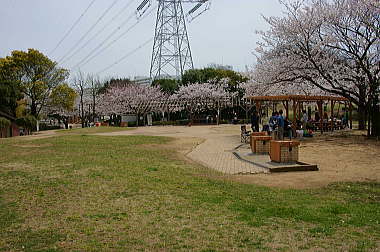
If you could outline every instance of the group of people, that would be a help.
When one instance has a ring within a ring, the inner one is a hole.
[[[315,111],[315,114],[313,119],[311,116],[311,110],[309,113],[305,110],[303,110],[301,119],[297,122],[297,128],[301,128],[307,130],[315,130],[315,129],[321,122],[325,124],[328,123],[332,123],[337,126],[336,127],[340,128],[344,128],[350,126],[348,125],[349,121],[349,117],[348,110],[347,110],[341,115],[332,115],[329,117],[326,111],[324,113],[322,119],[318,111]]]
[[[292,139],[295,132],[296,136],[302,137],[305,136],[312,136],[313,133],[310,129],[306,130],[306,126],[296,127],[297,128],[293,133],[293,130],[292,124],[288,117],[283,115],[283,110],[273,112],[271,116],[267,117],[264,113],[260,116],[258,112],[255,109],[252,114],[251,121],[252,132],[259,132],[260,128],[259,126],[261,121],[262,127],[262,131],[265,131],[275,139],[278,140],[282,140],[286,137]],[[302,135],[301,133],[302,130]]]

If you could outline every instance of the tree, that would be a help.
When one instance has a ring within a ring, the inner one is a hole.
[[[0,110],[15,117],[16,113],[16,110],[18,106],[17,101],[22,100],[22,95],[20,86],[20,82],[17,78],[18,67],[16,66],[10,58],[0,58]]]
[[[102,84],[98,77],[95,76],[91,74],[88,74],[87,79],[87,84],[89,92],[90,97],[88,102],[90,103],[90,107],[92,108],[91,117],[92,122],[94,122],[95,121],[96,111],[97,98],[98,98],[100,90],[102,89]]]
[[[154,80],[152,84],[153,87],[159,87],[161,91],[167,94],[172,95],[177,89],[178,91],[178,86],[179,86],[177,81],[172,79],[157,79],[159,80]]]
[[[100,103],[97,107],[99,114],[106,115],[118,115],[133,114],[137,115],[137,126],[139,123],[139,119],[140,115],[145,115],[150,112],[156,111],[160,105],[162,100],[163,94],[158,87],[143,86],[135,84],[131,84],[127,85],[114,85],[110,88],[106,90],[108,91],[100,97]]]
[[[68,71],[57,66],[57,63],[52,61],[47,57],[35,49],[29,49],[28,52],[18,51],[13,51],[11,55],[5,58],[13,63],[16,70],[15,75],[20,84],[22,92],[27,101],[30,108],[30,113],[37,119],[41,111],[47,104],[50,95],[54,88],[65,81],[68,76]]]
[[[17,118],[16,120],[16,124],[19,126],[23,127],[26,131],[27,134],[29,134],[35,129],[37,125],[37,121],[35,117],[31,115],[26,115],[25,117]]]
[[[360,118],[359,123],[360,130],[365,128],[365,120],[373,117],[373,106],[377,103],[380,80],[379,74],[380,70],[380,44],[380,5],[378,1],[372,0],[310,0],[286,4],[287,11],[284,18],[265,18],[271,28],[266,32],[262,32],[263,41],[257,50],[259,54],[258,63],[253,75],[256,82],[263,85],[284,84],[283,88],[291,89],[306,82],[315,88],[329,93],[345,97],[357,105]]]
[[[177,92],[172,96],[172,101],[178,101],[190,114],[190,120],[193,120],[193,114],[198,111],[201,111],[207,109],[215,109],[217,112],[217,123],[219,123],[220,117],[220,108],[230,105],[231,99],[238,93],[232,93],[227,91],[228,85],[228,79],[223,79],[219,81],[215,80],[211,80],[208,82],[200,84],[189,84],[186,86],[181,86]]]
[[[74,89],[73,89],[66,84],[59,84],[52,92],[52,93],[49,98],[48,107],[48,112],[46,113],[54,115],[60,120],[63,120],[66,130],[68,127],[68,120],[70,116],[71,116],[74,109],[76,97],[77,97],[77,94]]]
[[[210,68],[196,69],[189,70],[184,73],[182,79],[182,85],[185,85],[199,83],[206,83],[212,80],[216,80],[219,81],[223,79],[229,79],[228,84],[228,91],[233,92],[237,91],[236,89],[239,84],[248,80],[246,77],[232,70],[224,69],[213,68],[209,67]]]
[[[84,109],[85,101],[85,92],[88,86],[87,84],[88,84],[84,75],[80,70],[73,78],[73,85],[78,95],[79,102],[78,100],[79,106],[79,116],[81,119],[81,123],[83,129],[85,126],[85,107]]]
[[[9,126],[10,128],[11,123],[12,122],[7,119],[3,117],[0,117],[0,138],[3,137],[2,133],[4,129],[8,128]]]
[[[129,79],[127,78],[111,78],[103,83],[105,84],[101,86],[98,92],[98,93],[103,94],[110,88],[116,86],[127,86],[134,83]]]

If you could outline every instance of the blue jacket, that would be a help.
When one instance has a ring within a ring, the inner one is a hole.
[[[280,127],[284,128],[285,124],[283,116],[279,115],[281,116],[278,116],[278,123],[279,127]]]

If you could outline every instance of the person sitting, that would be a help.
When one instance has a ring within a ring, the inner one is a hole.
[[[272,115],[269,120],[269,133],[271,134],[277,127],[278,123],[278,119],[276,115],[277,112],[272,112]]]
[[[306,137],[313,137],[313,131],[310,129],[306,130],[304,130],[304,132],[303,136]]]
[[[298,128],[296,131],[296,138],[298,138],[302,139],[304,135],[304,130]]]

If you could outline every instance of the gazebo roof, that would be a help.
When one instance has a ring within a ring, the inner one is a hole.
[[[346,98],[337,96],[320,96],[310,95],[312,96],[304,95],[279,95],[277,96],[251,96],[247,97],[247,99],[255,101],[296,101],[307,102],[328,101],[350,101]]]

